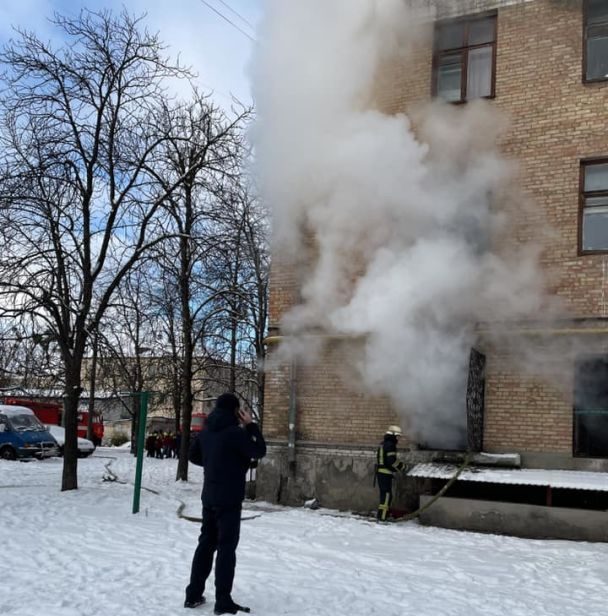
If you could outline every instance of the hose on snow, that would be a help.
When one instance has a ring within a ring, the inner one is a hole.
[[[426,503],[415,511],[399,518],[398,522],[406,522],[417,518],[428,509],[440,498],[441,498],[469,465],[471,460],[471,452],[467,452],[462,463],[458,468],[456,472],[439,492],[435,495]]]

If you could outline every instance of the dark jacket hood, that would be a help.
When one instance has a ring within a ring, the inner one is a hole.
[[[208,417],[206,423],[206,429],[207,429],[213,432],[218,432],[226,429],[232,426],[238,426],[239,422],[236,416],[235,412],[222,408],[218,408],[216,407]]]

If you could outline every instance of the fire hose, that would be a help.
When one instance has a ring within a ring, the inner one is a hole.
[[[415,511],[399,518],[398,522],[406,522],[415,519],[432,506],[439,498],[443,496],[452,485],[469,465],[471,460],[471,452],[467,452],[462,463],[457,469],[455,473],[437,494],[432,497],[429,501]]]

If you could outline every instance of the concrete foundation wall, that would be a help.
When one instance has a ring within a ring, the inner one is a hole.
[[[608,512],[485,501],[444,497],[437,500],[420,518],[421,523],[444,528],[511,535],[526,538],[562,539],[582,541],[608,541]],[[425,504],[432,497],[421,496],[421,505]]]
[[[272,502],[295,506],[302,506],[306,500],[316,498],[323,507],[362,512],[375,510],[378,504],[378,488],[374,486],[375,447],[332,447],[310,444],[297,446],[295,466],[291,469],[288,463],[286,444],[270,444],[267,455],[258,466],[256,493],[257,498]],[[416,507],[418,500],[416,495],[419,488],[418,482],[399,474],[395,477],[393,507],[397,509],[411,509]]]

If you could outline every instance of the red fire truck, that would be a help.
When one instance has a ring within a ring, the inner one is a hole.
[[[199,412],[192,412],[191,431],[192,434],[197,434],[203,430],[206,426],[206,421],[208,416],[207,413]]]
[[[56,403],[36,401],[28,398],[16,397],[4,397],[4,404],[11,405],[22,406],[31,409],[42,423],[52,425],[62,425],[62,406]],[[96,446],[100,446],[104,433],[103,417],[95,412],[93,419],[93,441]],[[86,438],[87,432],[88,417],[89,415],[88,410],[78,410],[78,426],[77,435],[82,438]]]
[[[102,414],[94,413],[93,417],[92,434],[92,440],[96,447],[102,444],[101,443],[104,435],[104,427]],[[82,438],[87,438],[87,434],[89,411],[87,410],[78,410],[78,436]]]

